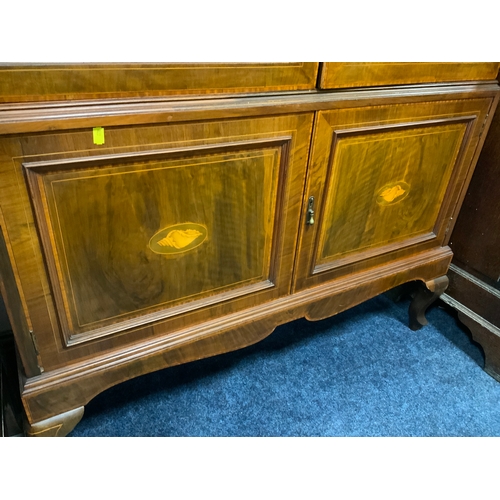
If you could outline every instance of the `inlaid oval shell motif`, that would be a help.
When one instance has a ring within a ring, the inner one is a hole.
[[[162,229],[155,234],[149,241],[149,248],[154,252],[160,254],[177,254],[189,251],[197,247],[203,243],[207,237],[207,227],[194,223],[182,223]]]
[[[403,200],[408,196],[410,189],[410,185],[403,181],[398,181],[386,185],[378,191],[376,200],[378,204],[383,206],[390,205],[397,203]]]

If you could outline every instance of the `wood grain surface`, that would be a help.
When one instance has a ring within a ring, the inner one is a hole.
[[[313,226],[302,225],[295,287],[315,286],[326,281],[417,251],[444,244],[447,228],[461,200],[463,184],[471,171],[483,123],[487,118],[492,100],[447,101],[417,104],[378,106],[318,112],[305,198],[314,196],[318,223]],[[409,194],[390,203],[378,203],[381,193],[398,186],[409,190]]]
[[[147,126],[105,128],[105,144],[94,145],[92,129],[2,137],[0,169],[3,195],[0,204],[6,220],[2,229],[8,238],[25,315],[35,333],[44,370],[53,370],[73,362],[126,346],[170,332],[289,294],[292,279],[296,240],[313,116],[309,113],[277,117]],[[207,240],[196,249],[173,257],[150,252],[148,242],[158,231],[186,221],[204,225],[208,231]]]
[[[71,82],[73,90],[58,88],[47,72],[37,82],[28,78],[17,94],[32,99],[37,85],[47,86],[37,102],[6,102],[0,106],[0,224],[3,291],[9,295],[8,308],[27,377],[22,381],[23,401],[30,424],[39,422],[41,432],[50,432],[54,421],[66,433],[90,399],[113,385],[141,374],[244,347],[267,337],[277,325],[303,316],[311,320],[326,318],[409,280],[429,282],[446,274],[452,255],[446,244],[484,139],[491,113],[498,102],[498,85],[489,82],[341,92],[304,92],[216,97],[162,97],[154,92],[230,92],[225,69],[209,67],[204,88],[193,79],[191,87],[173,78],[171,87],[155,72],[173,68],[142,68],[151,79],[143,99],[113,100],[123,90],[111,72],[99,82],[87,67],[56,68],[88,75]],[[284,84],[286,71],[295,71],[292,63],[272,68],[281,84],[262,76],[269,68],[260,66],[242,88],[240,77],[231,90],[267,90]],[[307,224],[308,197],[315,196],[315,224]],[[43,100],[90,97],[97,100],[44,103]],[[126,92],[141,92],[140,82],[131,77]],[[0,68],[0,81],[12,68]],[[302,85],[304,79],[294,76],[294,85]],[[140,72],[140,68],[106,68]]]
[[[426,63],[396,62],[373,62],[343,63],[327,62],[322,64],[320,83],[320,88],[328,89],[337,88],[378,86],[385,85],[448,82],[455,82],[471,80],[495,80],[499,69],[499,62],[484,62],[472,63],[460,62]]]
[[[355,252],[360,252],[425,234],[432,233],[449,179],[467,128],[467,120],[436,125],[431,121],[407,127],[390,126],[369,128],[362,133],[336,133],[335,151],[331,166],[330,184],[324,196],[322,227],[318,249],[317,264],[327,263]]]
[[[145,96],[232,93],[237,92],[278,91],[315,89],[318,63],[310,62],[294,63],[216,63],[138,64],[86,64],[0,65],[0,102],[12,102],[115,98]]]
[[[230,314],[224,317],[206,318],[202,324],[188,326],[172,335],[158,332],[154,341],[148,340],[136,344],[134,348],[117,350],[109,354],[95,354],[92,358],[30,379],[24,387],[23,397],[29,421],[35,422],[79,407],[107,388],[142,374],[237,349],[256,343],[271,334],[278,325],[303,317],[312,320],[319,320],[336,314],[394,287],[414,279],[428,281],[444,274],[453,256],[448,248],[438,248],[350,276],[343,280],[336,280],[316,288],[289,295],[268,303]]]
[[[26,164],[35,189],[39,226],[45,231],[44,240],[51,241],[45,253],[54,269],[53,286],[60,286],[63,303],[59,305],[69,313],[68,336],[119,322],[118,326],[103,331],[113,332],[124,327],[123,321],[144,314],[223,293],[224,300],[274,285],[275,277],[270,275],[273,258],[273,234],[281,232],[276,211],[279,184],[283,182],[282,147],[288,144],[291,137],[270,144],[252,143],[219,145],[225,152],[209,154],[202,149],[186,150],[182,156],[171,158],[167,149],[163,157],[142,161],[132,155],[113,157],[97,168],[93,161],[73,163],[50,163]],[[160,253],[159,244],[152,250],[150,241],[159,231],[177,236],[176,252]],[[202,230],[205,236],[198,246],[191,245],[190,236],[198,240]],[[178,229],[189,225],[191,229]]]
[[[48,103],[34,103],[0,104],[0,135],[51,131],[132,125],[148,125],[224,119],[234,118],[274,116],[278,114],[292,114],[325,110],[364,107],[383,105],[390,101],[394,104],[437,102],[444,99],[467,100],[473,96],[490,98],[498,93],[498,85],[492,82],[476,84],[429,86],[423,85],[405,88],[398,87],[383,89],[373,89],[323,92],[311,91],[299,93],[265,94],[258,94],[187,100],[183,99],[173,100],[167,98],[96,101],[95,100]]]

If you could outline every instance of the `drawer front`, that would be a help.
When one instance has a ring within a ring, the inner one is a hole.
[[[322,65],[320,88],[326,89],[358,87],[430,83],[492,80],[496,79],[499,69],[499,63],[407,63],[403,62],[393,63],[339,63],[327,62]]]
[[[402,104],[320,112],[317,118],[309,179],[303,210],[307,212],[307,204],[310,197],[314,198],[315,221],[313,226],[303,219],[296,288],[301,288],[315,285],[337,277],[444,244],[447,227],[460,195],[461,186],[466,178],[481,126],[491,103],[489,99],[470,100],[413,104]]]
[[[54,100],[97,99],[128,97],[141,97],[181,95],[300,90],[315,89],[319,63],[222,63],[150,64],[42,65],[0,65],[0,102],[49,101]]]
[[[4,179],[14,174],[10,192],[4,191],[6,222],[20,281],[27,279],[34,260],[38,265],[37,277],[29,276],[33,286],[22,289],[35,334],[48,356],[78,356],[79,346],[91,345],[93,349],[122,345],[151,336],[154,330],[159,334],[277,298],[289,293],[312,118],[311,113],[287,117],[189,124],[105,129],[105,144],[94,145],[92,130],[1,139],[10,158],[4,157]],[[62,337],[62,344],[54,346],[54,338]],[[8,203],[16,205],[18,214],[8,207]]]

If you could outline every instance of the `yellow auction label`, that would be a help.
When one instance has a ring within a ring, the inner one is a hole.
[[[98,145],[102,145],[105,143],[104,128],[100,127],[94,127],[93,130],[93,140],[94,144]]]
[[[184,253],[197,247],[205,241],[208,235],[206,226],[190,222],[175,225],[162,229],[152,236],[149,242],[149,248],[154,252],[160,254],[175,254]]]

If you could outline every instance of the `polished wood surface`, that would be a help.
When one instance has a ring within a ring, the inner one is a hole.
[[[462,184],[468,175],[483,125],[491,105],[491,99],[472,99],[468,101],[454,101],[356,108],[318,112],[305,197],[314,196],[318,223],[313,225],[303,225],[298,255],[296,289],[317,285],[331,279],[417,251],[444,244],[446,233],[460,200]]]
[[[172,123],[183,123],[189,121],[202,121],[233,118],[274,116],[278,114],[292,114],[325,110],[384,105],[390,100],[394,104],[434,102],[453,97],[455,100],[470,99],[471,95],[489,98],[497,92],[498,85],[492,82],[481,84],[447,85],[434,87],[424,86],[404,88],[373,89],[326,92],[312,92],[273,94],[258,94],[190,100],[181,99],[175,100],[164,98],[154,100],[148,99],[134,99],[129,102],[101,101],[77,101],[53,103],[34,103],[0,104],[0,135],[76,129],[93,129],[99,127],[109,127],[146,124],[150,125]]]
[[[318,63],[311,62],[293,63],[204,63],[150,64],[59,64],[37,65],[20,64],[14,65],[0,65],[0,102],[14,102],[137,97],[188,94],[209,94],[245,92],[300,90],[315,89]]]
[[[92,130],[3,137],[0,142],[4,152],[0,162],[0,173],[6,195],[0,201],[16,267],[15,271],[23,292],[21,304],[36,336],[43,370],[53,370],[79,359],[126,346],[165,333],[289,294],[312,122],[312,113],[274,117],[154,126],[105,128],[105,145],[94,145]],[[148,243],[157,232],[187,221],[207,228],[207,238],[201,245],[183,253],[164,255],[152,251]]]
[[[419,279],[431,287],[447,272],[452,256],[447,242],[499,96],[496,83],[470,83],[338,92],[313,91],[197,97],[189,99],[178,89],[175,98],[161,97],[44,102],[55,94],[40,95],[37,102],[0,104],[0,206],[2,285],[24,367],[20,378],[29,434],[65,434],[78,422],[84,405],[95,395],[113,385],[148,372],[245,347],[266,337],[280,324],[302,317],[312,320],[324,319],[396,286]],[[89,82],[78,96],[99,97]],[[417,315],[422,318],[428,301],[420,302]]]
[[[13,255],[8,252],[3,233],[0,232],[0,289],[1,295],[5,302],[6,307],[9,314],[9,320],[16,337],[16,342],[20,358],[22,362],[22,368],[26,376],[36,376],[42,372],[41,365],[41,360],[30,333],[32,327],[26,314],[20,294],[23,288],[18,288],[19,283],[16,279],[12,266],[12,262],[15,262]],[[5,228],[5,223],[3,222],[0,228]]]
[[[70,364],[65,367],[28,380],[24,387],[23,395],[26,411],[30,420],[36,422],[81,406],[107,388],[134,377],[167,367],[242,348],[262,340],[272,333],[278,325],[303,317],[312,320],[324,319],[356,305],[394,287],[415,279],[429,281],[445,273],[453,256],[448,248],[440,248],[421,253],[338,280],[327,283],[323,286],[286,296],[268,303],[216,318],[206,318],[204,322],[197,325],[191,325],[172,333],[157,331],[155,338],[136,343],[133,348],[119,349],[109,354],[96,354],[90,359]]]
[[[106,160],[103,165],[96,168],[94,160],[101,161],[100,156],[79,163],[25,163],[36,191],[37,210],[48,246],[45,253],[53,269],[52,285],[60,287],[61,302],[58,309],[68,311],[67,335],[96,331],[116,331],[114,325],[133,318],[182,303],[193,302],[194,308],[217,300],[214,296],[221,294],[224,300],[274,286],[277,251],[273,236],[284,232],[276,206],[289,164],[284,149],[290,142],[291,137],[272,142],[229,143],[216,148],[225,152],[215,153],[196,147],[173,155],[167,150],[144,162],[136,155],[117,156]],[[32,174],[41,168],[44,173]]]
[[[331,166],[331,180],[324,197],[322,228],[318,245],[317,265],[321,265],[349,255],[354,252],[367,251],[389,244],[432,233],[449,179],[468,125],[462,121],[434,125],[430,119],[429,123],[405,127],[403,131],[396,127],[378,127],[363,133],[336,133],[335,151]]]
[[[446,290],[449,284],[449,280],[447,276],[442,276],[440,277],[425,283],[420,283],[420,285],[417,289],[409,308],[410,322],[410,328],[413,330],[418,330],[428,324],[425,314],[426,309],[440,297]]]
[[[401,84],[435,83],[442,82],[454,82],[472,80],[495,80],[499,69],[499,63],[467,63],[463,62],[423,63],[408,62],[386,63],[371,62],[367,63],[353,63],[347,62],[341,63],[327,62],[322,64],[320,83],[320,87],[325,89],[355,87],[362,87]]]
[[[67,435],[79,422],[83,416],[84,412],[84,407],[81,407],[62,413],[50,418],[34,423],[26,422],[25,429],[26,435],[30,437],[58,437]]]

